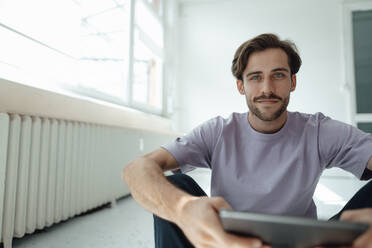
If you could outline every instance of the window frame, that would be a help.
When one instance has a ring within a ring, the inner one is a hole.
[[[372,1],[367,2],[365,1],[356,1],[347,0],[343,2],[343,31],[344,29],[343,35],[344,61],[343,66],[345,70],[345,75],[344,76],[345,80],[341,86],[341,89],[345,90],[348,94],[348,108],[349,123],[356,127],[358,123],[368,123],[372,122],[372,109],[370,113],[357,113],[356,81],[355,80],[355,67],[353,41],[353,23],[352,16],[353,12],[358,11],[367,11],[372,10]]]

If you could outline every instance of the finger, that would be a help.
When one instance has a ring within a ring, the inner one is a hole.
[[[353,244],[353,247],[357,247],[370,248],[372,247],[372,231],[371,229],[356,239]]]
[[[245,247],[258,248],[262,248],[263,244],[261,240],[257,238],[251,238],[235,235],[226,233],[225,237],[226,247]]]
[[[224,232],[224,229],[218,236],[217,234],[219,230],[213,230],[213,234],[211,231],[209,234],[213,235],[214,238],[210,238],[204,241],[206,242],[202,245],[212,245],[212,247],[220,247],[239,248],[262,248],[263,245],[261,240],[257,238],[250,238],[231,234]],[[266,246],[265,248],[271,248],[270,246]],[[218,244],[218,246],[215,245]]]
[[[367,209],[366,207],[366,209],[350,210],[343,212],[340,218],[342,220],[360,222],[371,222],[372,220],[372,208]]]
[[[211,211],[209,211],[205,214],[209,216],[208,221],[209,222],[204,223],[204,225],[203,227],[205,232],[206,232],[216,240],[220,240],[226,233],[223,227],[220,219],[216,210],[216,209],[211,209]],[[212,207],[213,208],[214,208],[214,203],[211,203]]]
[[[216,208],[215,209],[219,210],[220,209],[227,209],[232,210],[232,208],[230,204],[224,199],[221,197],[214,197],[210,199],[212,200],[211,201],[212,205]]]
[[[211,219],[211,222],[208,223],[215,228],[208,230],[209,234],[215,238],[219,243],[224,244],[224,246],[233,248],[234,247],[243,247],[262,248],[262,240],[255,238],[249,238],[231,234],[228,233],[223,229],[222,224],[218,216],[217,211],[215,215],[216,218]],[[210,198],[210,202],[215,209],[216,210],[223,208],[226,209],[231,209],[231,206],[221,197],[214,197]]]
[[[350,246],[316,246],[313,248],[353,248]]]
[[[313,248],[352,248],[352,246],[336,246],[333,245],[329,246],[316,246]]]

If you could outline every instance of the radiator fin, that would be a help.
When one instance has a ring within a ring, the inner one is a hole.
[[[4,210],[3,205],[4,207],[5,189],[5,178],[7,159],[8,148],[9,126],[9,116],[6,114],[1,114],[0,112],[0,240],[2,240],[3,224],[3,216]]]

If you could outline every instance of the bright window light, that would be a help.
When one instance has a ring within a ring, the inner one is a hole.
[[[1,23],[37,40],[54,48],[72,56],[76,53],[78,48],[79,30],[80,12],[79,7],[71,0],[66,1],[50,0],[34,0],[30,1],[18,0],[3,0],[0,10],[0,23]]]
[[[1,41],[0,52],[1,56],[0,61],[0,77],[12,80],[15,80],[41,88],[53,89],[58,87],[58,83],[62,84],[67,83],[72,84],[77,82],[78,74],[78,62],[75,58],[67,56],[55,50],[49,49],[37,42],[33,42],[26,38],[1,26],[0,27],[0,33]]]
[[[0,9],[0,22],[4,25],[1,31],[4,35],[2,39],[2,61],[29,74],[38,75],[49,80],[38,80],[37,84],[43,81],[46,86],[36,85],[48,89],[52,81],[66,88],[89,94],[95,94],[100,93],[104,96],[111,96],[124,102],[126,102],[128,77],[130,30],[130,0],[119,0],[115,1],[109,0],[68,0],[64,1],[52,0],[35,0],[31,1],[13,0],[5,0]],[[6,40],[7,46],[3,45]]]
[[[134,51],[133,79],[133,99],[134,101],[142,104],[146,104],[157,109],[161,109],[162,105],[162,61],[159,57],[155,55],[153,51],[147,47],[141,38],[139,30],[136,30],[134,44],[135,44]]]
[[[130,0],[122,1],[115,5],[115,1],[98,1],[94,5],[92,1],[80,0],[74,0],[80,4],[81,10],[84,15],[81,19],[80,27],[81,29],[81,52],[79,58],[80,71],[79,84],[79,88],[86,91],[99,92],[127,101],[126,96],[128,76],[129,56],[130,12]]]
[[[18,0],[0,0],[0,77],[11,80],[49,90],[68,89],[80,94],[137,108],[156,113],[161,113],[163,85],[162,81],[163,61],[163,25],[160,10],[161,0],[34,0],[30,1]],[[132,11],[131,3],[135,3],[134,14]],[[134,32],[136,37],[130,37]],[[128,68],[133,68],[131,74]]]
[[[155,11],[159,13],[160,15],[162,14],[161,11],[161,5],[162,1],[160,0],[147,0],[148,3],[152,4],[153,7]]]
[[[161,48],[163,48],[163,28],[159,18],[156,18],[155,14],[148,8],[147,8],[141,0],[140,0],[136,2],[136,8],[135,19],[136,23],[142,30],[144,32],[155,42],[155,44]]]

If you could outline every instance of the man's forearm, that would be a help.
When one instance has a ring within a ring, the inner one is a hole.
[[[130,189],[132,196],[142,207],[160,217],[171,221],[176,222],[178,212],[182,207],[183,203],[190,199],[194,198],[194,197],[177,188],[167,180],[160,166],[156,163],[153,160],[141,157],[133,161],[126,166],[123,171],[123,178],[128,185]]]

